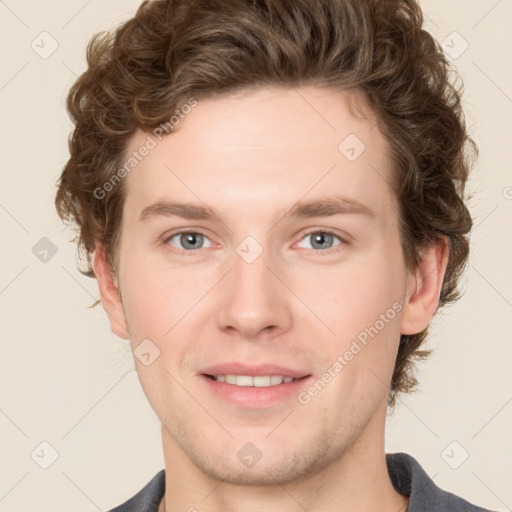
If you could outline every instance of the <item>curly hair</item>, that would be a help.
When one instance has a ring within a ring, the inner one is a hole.
[[[78,248],[88,263],[82,273],[94,278],[90,260],[97,241],[102,241],[113,273],[117,274],[119,240],[125,189],[123,180],[100,198],[95,191],[113,177],[124,161],[128,143],[137,127],[147,131],[167,122],[170,114],[192,97],[199,100],[262,86],[295,87],[305,85],[360,92],[370,106],[389,145],[393,167],[393,185],[399,205],[400,240],[407,268],[412,271],[421,260],[422,251],[441,238],[449,242],[449,259],[437,308],[459,299],[459,279],[467,263],[472,220],[465,203],[464,191],[472,159],[479,151],[467,132],[461,105],[462,81],[445,57],[440,44],[422,28],[423,16],[417,0],[199,0],[156,0],[143,2],[133,17],[115,29],[94,35],[87,48],[88,69],[74,82],[67,99],[67,109],[75,127],[69,139],[70,158],[62,170],[55,202],[61,219],[76,224]],[[415,361],[427,357],[431,351],[419,350],[427,336],[428,328],[414,335],[402,335],[388,398],[389,405],[393,407],[398,393],[409,392],[418,384],[413,372]]]

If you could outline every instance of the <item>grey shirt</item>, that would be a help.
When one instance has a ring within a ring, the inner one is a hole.
[[[439,488],[425,472],[417,461],[410,455],[403,453],[386,454],[386,461],[389,475],[393,485],[399,493],[411,497],[407,512],[491,512],[487,510],[471,504],[465,500]],[[161,469],[151,480],[147,485],[128,501],[108,512],[157,512],[159,504],[164,494],[165,488],[165,470]]]

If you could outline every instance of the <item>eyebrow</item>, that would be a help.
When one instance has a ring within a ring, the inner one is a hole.
[[[340,214],[361,214],[371,218],[376,217],[375,213],[365,204],[357,200],[339,196],[331,196],[323,198],[308,200],[301,200],[294,204],[283,216],[299,218],[308,218],[315,217],[332,216]],[[158,201],[143,209],[139,217],[139,221],[147,221],[156,217],[179,217],[191,220],[212,220],[220,217],[215,211],[207,206],[186,203]]]

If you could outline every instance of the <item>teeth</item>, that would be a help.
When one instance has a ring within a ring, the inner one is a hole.
[[[223,382],[234,385],[245,387],[251,386],[256,387],[267,387],[277,385],[284,383],[289,383],[297,379],[291,377],[275,376],[259,376],[235,375],[229,374],[231,375],[223,375],[213,376],[213,378],[219,382]]]

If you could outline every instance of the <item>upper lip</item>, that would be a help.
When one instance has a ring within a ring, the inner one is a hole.
[[[269,376],[276,375],[286,377],[291,377],[296,379],[304,377],[309,375],[308,372],[275,364],[250,364],[239,362],[230,362],[226,363],[222,363],[211,366],[199,372],[201,374],[214,376],[221,375],[237,375],[260,376]]]

